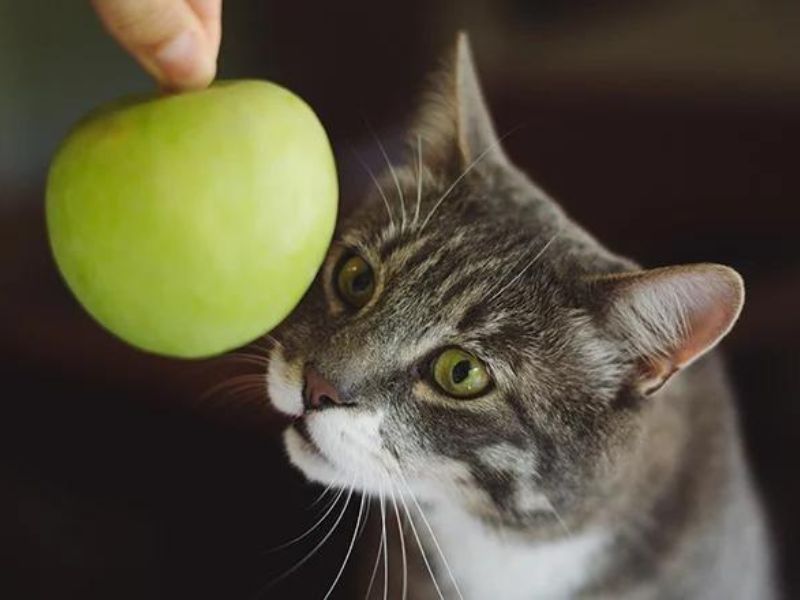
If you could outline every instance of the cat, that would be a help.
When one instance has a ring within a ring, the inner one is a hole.
[[[725,265],[699,264],[645,270],[601,245],[510,162],[496,133],[480,89],[466,36],[462,33],[434,79],[411,129],[409,164],[387,172],[337,235],[316,282],[292,316],[276,330],[267,373],[267,390],[273,406],[293,419],[283,438],[289,459],[309,480],[338,488],[337,503],[360,497],[359,522],[371,503],[383,537],[361,557],[374,597],[491,600],[584,598],[768,600],[776,595],[767,525],[745,460],[732,397],[715,346],[736,322],[745,298],[742,277]]]

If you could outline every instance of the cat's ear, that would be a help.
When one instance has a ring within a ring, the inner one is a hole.
[[[427,165],[442,169],[456,169],[460,171],[479,160],[481,168],[508,164],[508,160],[502,148],[483,96],[473,60],[467,33],[460,32],[453,47],[445,58],[443,68],[433,76],[413,125],[411,142],[414,147],[419,143]]]
[[[592,280],[594,292],[601,303],[603,316],[607,327],[622,340],[639,370],[637,384],[642,393],[649,394],[659,389],[675,372],[691,363],[715,346],[730,330],[740,314],[744,299],[744,283],[737,272],[725,266],[709,264],[669,267],[637,272],[612,275]]]

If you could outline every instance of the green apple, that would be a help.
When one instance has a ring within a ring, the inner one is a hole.
[[[336,217],[338,190],[334,160],[326,133],[308,104],[287,90],[264,81],[221,82],[203,91],[116,103],[96,112],[77,125],[56,154],[48,176],[46,206],[47,225],[53,254],[66,283],[86,310],[107,329],[134,346],[159,354],[187,358],[207,357],[247,343],[273,328],[294,308],[312,282],[329,245]]]

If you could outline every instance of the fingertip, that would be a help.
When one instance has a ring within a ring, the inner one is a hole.
[[[180,91],[206,88],[213,80],[216,73],[216,59],[209,54],[206,41],[201,32],[188,29],[180,33],[160,46],[155,52],[154,57],[159,74],[158,78],[163,88],[172,91]]]
[[[195,13],[203,20],[218,20],[221,18],[222,10],[222,0],[187,0]]]

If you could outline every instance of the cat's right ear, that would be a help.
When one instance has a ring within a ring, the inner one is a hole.
[[[470,164],[478,171],[509,165],[496,132],[478,80],[468,37],[465,32],[460,32],[454,45],[445,57],[442,68],[432,76],[412,126],[410,144],[416,149],[418,144],[426,165],[440,172],[462,173]]]
[[[592,279],[593,297],[600,302],[602,319],[606,329],[621,341],[636,371],[636,386],[645,394],[650,394],[659,389],[674,373],[690,364],[715,346],[730,330],[739,316],[744,300],[744,283],[737,272],[725,266],[710,264],[698,264],[611,275]]]

